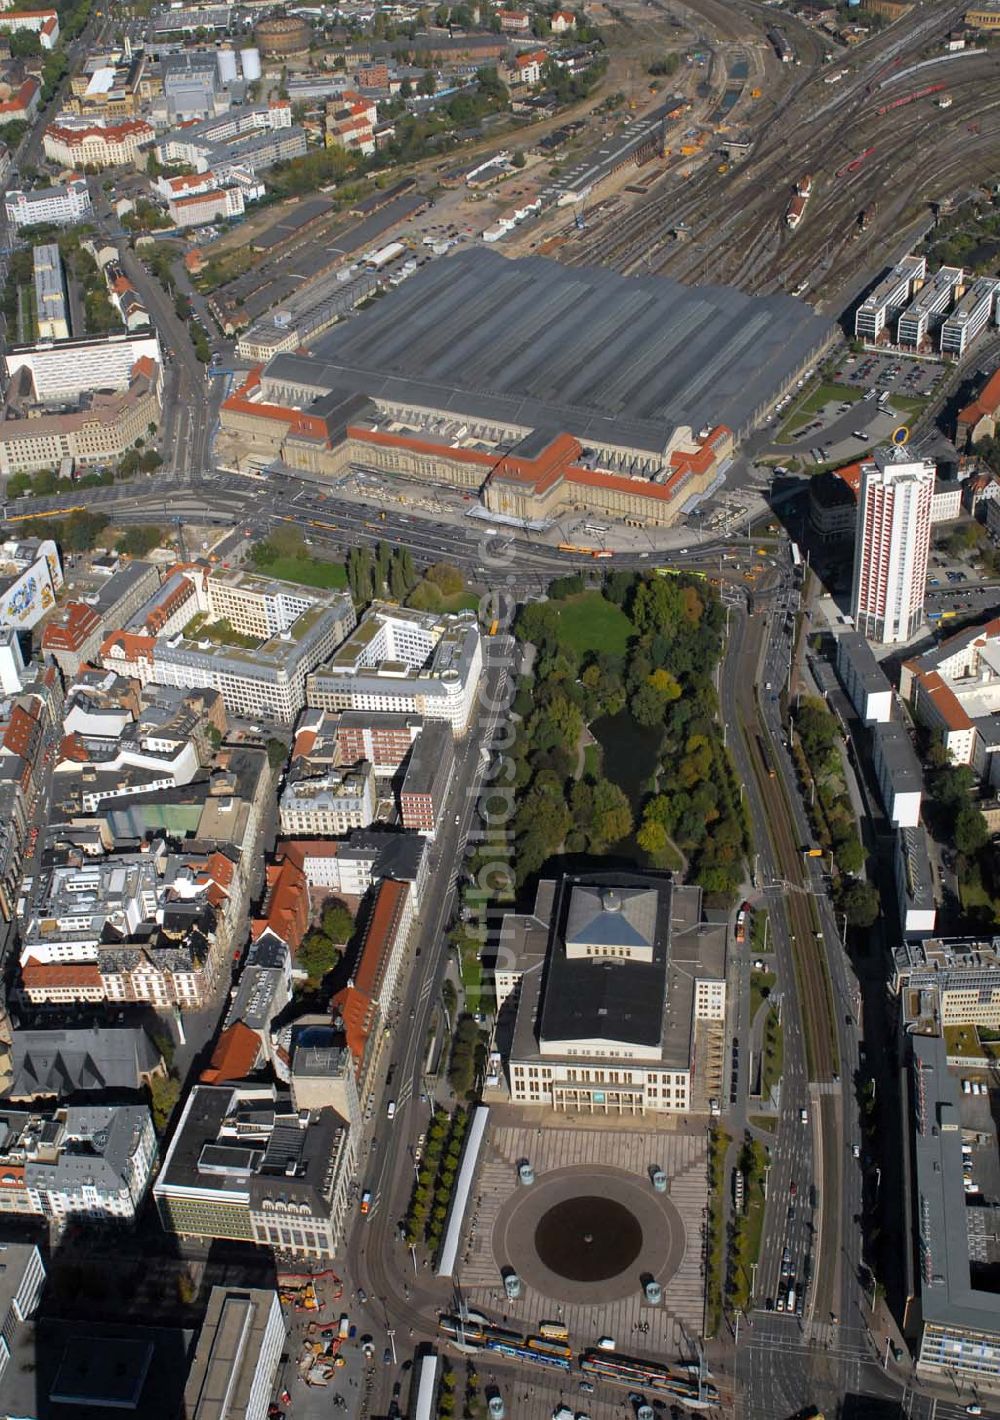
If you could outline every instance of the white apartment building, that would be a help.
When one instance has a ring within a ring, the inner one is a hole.
[[[66,183],[28,191],[17,189],[9,191],[5,198],[5,208],[8,222],[17,229],[43,224],[62,226],[72,225],[90,216],[92,209],[87,183],[84,178],[73,178]]]
[[[183,228],[235,218],[243,215],[245,208],[244,193],[237,185],[212,189],[203,193],[168,199],[168,212],[177,227]]]
[[[920,764],[905,728],[897,722],[876,723],[872,736],[873,762],[885,811],[891,823],[898,828],[915,828],[919,825],[923,786],[923,778]]]
[[[471,719],[482,668],[481,637],[474,611],[453,615],[422,612],[376,602],[333,658],[308,678],[307,704],[326,710],[357,710],[420,714],[429,719],[442,719],[450,722],[455,739],[464,736]]]
[[[890,684],[864,637],[856,632],[845,632],[837,637],[836,654],[836,669],[850,700],[859,717],[867,724],[889,722],[892,712],[892,692]]]
[[[37,35],[42,49],[51,50],[57,45],[60,35],[58,15],[55,9],[43,9],[26,11],[6,10],[0,14],[0,33],[30,32]]]
[[[908,641],[922,624],[928,564],[936,470],[932,460],[914,460],[902,447],[887,451],[877,451],[873,462],[863,466],[857,513],[852,603],[852,613],[857,630],[869,640],[889,644]]]

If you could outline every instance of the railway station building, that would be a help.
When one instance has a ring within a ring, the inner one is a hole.
[[[723,287],[691,288],[664,278],[630,279],[606,270],[570,269],[538,257],[510,260],[487,250],[470,250],[426,266],[369,310],[318,338],[310,355],[283,353],[252,373],[222,406],[218,460],[241,470],[282,461],[288,468],[334,479],[353,469],[469,490],[497,521],[545,524],[562,515],[589,511],[637,525],[667,526],[722,479],[736,446],[815,363],[834,338],[830,324],[785,294],[756,299]]]

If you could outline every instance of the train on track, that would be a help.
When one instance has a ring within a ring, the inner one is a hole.
[[[718,1405],[719,1398],[718,1391],[705,1374],[700,1375],[698,1366],[675,1368],[616,1354],[595,1350],[585,1353],[580,1366],[587,1375],[606,1380],[613,1384],[652,1391],[658,1396],[666,1397],[692,1410],[708,1410]]]

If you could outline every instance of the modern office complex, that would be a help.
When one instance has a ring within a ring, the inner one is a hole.
[[[986,327],[996,311],[997,294],[1000,289],[1000,280],[992,277],[981,277],[974,280],[951,312],[942,323],[940,330],[940,345],[941,353],[959,358],[965,354],[968,347]]]
[[[874,342],[909,303],[916,283],[926,276],[926,258],[908,255],[901,260],[876,286],[859,306],[855,316],[855,337]]]
[[[357,623],[350,595],[305,591],[297,586],[224,569],[202,577],[197,571],[185,580],[191,585],[176,614],[186,620],[184,629],[160,635],[148,631],[111,630],[98,652],[101,664],[139,682],[219,691],[230,714],[292,722],[305,704],[307,678],[344,640]],[[237,641],[228,633],[214,640],[210,619],[232,624],[243,641]],[[186,614],[193,618],[199,613],[206,619],[203,628],[187,623]]]
[[[899,317],[897,328],[897,343],[901,346],[919,350],[942,323],[941,318],[951,305],[957,290],[964,282],[964,273],[961,268],[943,266],[922,285],[911,302]]]
[[[475,613],[444,614],[421,612],[376,601],[334,656],[309,677],[306,696],[309,706],[326,710],[359,710],[423,715],[428,720],[447,720],[457,739],[466,733],[472,714],[482,668],[481,638]]]
[[[58,403],[69,399],[78,400],[83,392],[123,391],[128,389],[137,363],[146,357],[159,367],[161,359],[157,335],[150,332],[142,335],[116,334],[104,337],[83,337],[61,342],[42,341],[32,345],[10,347],[3,353],[7,374],[10,380],[26,368],[30,373],[35,396],[38,401]]]
[[[903,448],[876,452],[873,462],[863,465],[857,513],[852,603],[851,610],[857,630],[869,640],[891,644],[907,641],[915,634],[923,619],[936,470],[932,461],[912,459]]]
[[[184,1415],[191,1420],[266,1420],[286,1334],[286,1325],[278,1293],[260,1288],[212,1287],[184,1395]]]
[[[514,1012],[508,1066],[511,1099],[516,1104],[543,1105],[558,1111],[629,1117],[690,1111],[698,1027],[722,1025],[725,1009],[724,932],[707,930],[701,920],[701,889],[678,886],[658,875],[603,874],[540,882],[534,912],[505,916],[498,945],[496,979],[498,1014],[507,1006]]]
[[[60,340],[68,338],[70,331],[69,317],[61,255],[57,243],[46,243],[35,247],[33,253],[33,273],[38,339]]]

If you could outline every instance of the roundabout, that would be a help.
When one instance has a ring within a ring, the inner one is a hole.
[[[499,1210],[492,1232],[492,1250],[498,1270],[514,1269],[527,1285],[548,1299],[567,1304],[598,1305],[640,1294],[643,1281],[651,1277],[664,1286],[677,1271],[685,1257],[685,1225],[668,1195],[655,1193],[649,1180],[609,1166],[560,1168],[541,1175],[535,1184],[516,1190]]]

